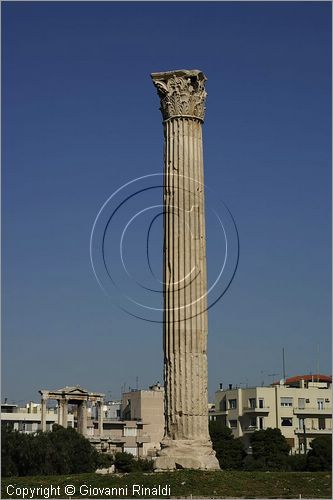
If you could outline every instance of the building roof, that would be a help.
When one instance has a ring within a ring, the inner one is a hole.
[[[323,382],[332,383],[332,376],[321,374],[309,374],[305,375],[299,375],[288,378],[286,378],[285,383],[286,385],[296,383],[301,381],[302,380],[306,381]],[[272,385],[279,385],[280,383],[279,381],[275,381]]]
[[[76,386],[66,386],[57,390],[40,390],[39,393],[44,396],[50,399],[54,398],[54,396],[73,396],[73,400],[77,396],[92,398],[98,397],[99,398],[104,398],[105,394],[99,393],[89,392],[85,389],[78,385]]]

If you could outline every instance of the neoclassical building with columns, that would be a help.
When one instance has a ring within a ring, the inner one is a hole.
[[[66,387],[54,391],[46,390],[40,390],[41,398],[41,430],[45,432],[46,428],[47,402],[50,400],[56,400],[58,408],[57,410],[58,420],[57,424],[67,427],[68,417],[68,405],[76,405],[77,423],[77,431],[81,434],[86,437],[88,436],[88,406],[90,408],[94,407],[97,414],[98,426],[98,435],[103,436],[103,405],[105,394],[90,392],[79,386],[71,387],[66,386]]]

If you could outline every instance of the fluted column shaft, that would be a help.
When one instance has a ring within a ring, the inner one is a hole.
[[[209,440],[207,413],[207,347],[206,254],[203,175],[202,126],[202,119],[184,116],[171,118],[164,122],[165,150],[164,203],[165,207],[164,224],[164,351],[166,406],[166,435],[171,439],[196,439]]]

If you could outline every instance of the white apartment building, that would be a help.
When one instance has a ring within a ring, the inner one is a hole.
[[[42,430],[41,421],[41,407],[40,403],[28,402],[25,407],[20,407],[15,404],[1,403],[1,422],[11,424],[13,425],[13,429],[28,434]],[[46,430],[48,431],[52,430],[53,424],[58,422],[58,415],[57,408],[47,408],[46,417]],[[74,427],[74,414],[68,414],[68,426]]]
[[[291,447],[291,453],[305,453],[309,448],[309,444],[316,436],[332,435],[332,394],[331,389],[332,377],[324,375],[304,375],[290,378],[273,384],[269,387],[235,388],[231,386],[226,391],[221,388],[215,393],[215,411],[210,412],[210,420],[216,420],[221,419],[224,424],[230,427],[235,437],[242,437],[249,451],[249,438],[252,433],[260,429],[279,428]]]

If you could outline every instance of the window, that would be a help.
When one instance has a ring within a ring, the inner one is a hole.
[[[317,399],[317,406],[319,410],[323,410],[324,408],[324,399]]]
[[[249,423],[249,427],[256,428],[257,426],[257,422],[256,417],[251,417]]]
[[[233,428],[237,428],[237,420],[229,420],[230,427]]]
[[[305,419],[301,418],[299,420],[299,428],[300,430],[304,430],[304,420]]]
[[[262,430],[264,429],[264,419],[263,417],[259,417],[259,429]]]
[[[255,407],[256,409],[256,399],[254,398],[249,398],[249,407],[254,409]]]
[[[305,398],[298,398],[298,408],[301,409],[305,409]]]
[[[326,425],[325,418],[319,418],[318,421],[318,426],[319,430],[324,430],[326,429]]]
[[[292,407],[293,405],[293,398],[291,397],[281,397],[280,400],[280,405],[284,407]]]
[[[264,399],[261,399],[260,397],[259,402],[259,408],[264,408]]]
[[[292,426],[292,418],[281,418],[281,426]]]
[[[229,399],[229,409],[236,409],[237,407],[237,400],[235,399]]]

